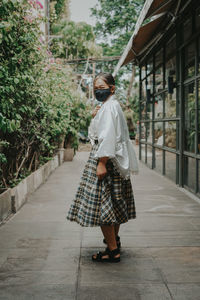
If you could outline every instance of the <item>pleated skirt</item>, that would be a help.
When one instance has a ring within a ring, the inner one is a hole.
[[[136,219],[136,211],[133,191],[130,179],[124,179],[113,164],[111,159],[108,160],[106,165],[107,173],[103,180],[99,180],[96,174],[98,159],[94,157],[94,155],[98,149],[98,144],[95,144],[92,148],[87,162],[84,168],[77,190],[75,197],[73,200],[67,213],[66,219],[70,221],[74,221],[82,226],[87,227],[117,224],[121,224],[126,222],[130,219]]]

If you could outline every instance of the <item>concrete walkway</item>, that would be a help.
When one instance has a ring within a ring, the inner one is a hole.
[[[65,219],[67,211],[75,193],[83,167],[88,156],[88,152],[79,152],[72,162],[66,162],[51,175],[46,183],[39,188],[28,200],[18,213],[11,218],[7,223],[0,227],[0,299],[27,300],[33,299],[42,300],[49,299],[60,300],[83,299],[92,300],[133,300],[138,299],[147,300],[162,300],[167,299],[186,300],[200,300],[200,204],[183,193],[171,182],[142,164],[140,166],[140,175],[134,176],[133,181],[137,218],[122,225],[120,232],[122,245],[121,262],[117,264],[104,264],[92,262],[91,255],[97,251],[104,248],[100,227],[84,228]]]

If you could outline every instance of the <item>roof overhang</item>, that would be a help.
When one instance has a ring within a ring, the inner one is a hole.
[[[181,0],[146,0],[146,1],[139,16],[133,33],[123,53],[120,58],[116,67],[113,73],[113,77],[116,75],[121,66],[128,64],[130,62],[137,61],[137,58],[144,52],[144,48],[148,45],[152,43],[161,30],[161,23],[169,18],[169,22],[173,20],[176,16],[180,8]],[[150,18],[150,21],[146,24],[142,26],[143,22]]]

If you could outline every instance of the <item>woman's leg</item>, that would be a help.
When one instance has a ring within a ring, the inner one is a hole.
[[[120,225],[121,224],[117,224],[114,226],[115,230],[115,235],[117,238],[118,232],[119,234]]]
[[[113,225],[103,225],[102,224],[101,229],[102,230],[105,240],[106,238],[107,244],[110,250],[113,250],[117,248],[115,233],[115,226]],[[121,254],[116,254],[115,257],[119,257],[120,255]],[[106,258],[109,256],[107,255],[102,256]],[[94,257],[96,256],[95,254]]]

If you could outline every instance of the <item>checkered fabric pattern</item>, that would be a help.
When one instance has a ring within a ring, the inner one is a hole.
[[[87,162],[84,169],[78,188],[75,198],[72,203],[66,217],[69,221],[75,221],[82,226],[88,227],[89,226],[99,226],[104,225],[119,224],[127,222],[130,219],[136,218],[136,212],[133,192],[130,179],[123,179],[112,163],[111,158],[107,162],[107,173],[103,180],[99,180],[96,174],[96,170],[98,162],[98,159],[93,157],[98,148],[98,144],[95,144],[92,148]]]

